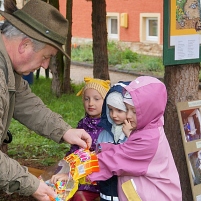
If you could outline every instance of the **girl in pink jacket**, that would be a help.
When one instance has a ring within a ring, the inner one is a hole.
[[[118,196],[120,201],[128,201],[122,189],[122,184],[132,178],[136,186],[136,190],[142,201],[154,201],[158,200],[163,201],[182,201],[182,196],[179,177],[174,161],[164,130],[163,125],[164,124],[163,117],[167,100],[167,93],[165,85],[162,82],[155,78],[147,76],[141,76],[130,83],[125,89],[124,101],[127,109],[127,119],[131,124],[133,128],[131,135],[125,143],[116,145],[109,143],[100,143],[101,151],[98,156],[100,171],[91,174],[87,177],[92,181],[98,181],[110,179],[114,175],[118,175]]]

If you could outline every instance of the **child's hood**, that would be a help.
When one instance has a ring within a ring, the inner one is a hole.
[[[155,78],[148,76],[141,76],[139,77],[133,81],[127,86],[125,88],[130,94],[132,98],[136,112],[137,124],[137,130],[145,128],[153,128],[158,127],[163,125],[163,116],[165,109],[167,101],[167,93],[165,85],[159,80]]]
[[[106,101],[109,94],[113,92],[118,92],[122,94],[122,98],[123,97],[124,87],[128,85],[131,82],[129,81],[126,82],[120,81],[119,82],[113,85],[108,92],[104,100],[103,106],[102,107],[101,122],[100,121],[99,126],[103,127],[103,128],[109,132],[111,132],[112,124],[113,122],[109,115],[109,111]]]

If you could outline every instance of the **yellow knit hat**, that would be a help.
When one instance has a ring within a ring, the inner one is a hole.
[[[85,84],[85,85],[77,94],[77,96],[83,95],[86,89],[90,89],[88,88],[94,89],[98,91],[102,97],[104,99],[107,93],[110,88],[110,80],[94,79],[95,78],[86,77],[84,78]]]

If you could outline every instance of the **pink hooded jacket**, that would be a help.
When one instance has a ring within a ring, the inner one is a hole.
[[[137,124],[137,129],[133,132],[125,143],[117,145],[106,143],[101,143],[102,152],[98,156],[100,171],[90,174],[88,178],[92,181],[97,181],[109,179],[113,175],[118,175],[118,193],[120,201],[125,201],[127,200],[121,186],[125,182],[131,179],[133,179],[135,183],[137,192],[143,201],[154,201],[158,200],[163,201],[182,201],[182,196],[179,177],[174,161],[163,127],[163,116],[167,100],[167,94],[165,85],[162,82],[155,78],[147,76],[142,76],[134,80],[127,86],[124,88],[130,93],[136,110]]]

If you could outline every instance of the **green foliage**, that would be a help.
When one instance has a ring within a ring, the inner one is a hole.
[[[114,65],[123,63],[121,61],[121,56],[122,50],[121,48],[117,43],[113,42],[108,42],[108,47],[107,45],[108,51],[108,61],[109,65]]]
[[[135,62],[138,60],[138,54],[132,51],[128,48],[124,48],[119,45],[119,44],[112,41],[113,42],[108,42],[108,59],[109,65],[126,64],[130,63]]]
[[[126,63],[124,64],[136,62],[138,61],[138,54],[137,53],[132,51],[128,48],[127,48],[123,51],[122,52],[122,63]]]
[[[162,59],[161,57],[142,55],[138,54],[127,47],[122,45],[121,46],[119,42],[110,41],[112,42],[108,42],[108,47],[107,45],[108,51],[108,63],[110,67],[115,67],[119,69],[123,69],[128,70],[143,72],[151,72],[159,76],[163,76],[164,72],[164,68],[163,64]],[[72,55],[72,60],[76,61],[80,61],[83,62],[87,60],[82,60],[82,56],[77,56],[83,53],[81,52],[85,52],[85,54],[89,54],[90,56],[86,56],[86,58],[90,58],[91,57],[92,53],[92,47],[89,45],[80,45],[80,46],[76,48],[72,48],[72,52],[71,57]],[[90,63],[93,63],[92,59],[86,62]]]
[[[65,154],[69,149],[69,144],[61,143],[63,144],[58,144],[51,140],[38,135],[34,132],[25,127],[15,120],[12,120],[11,126],[9,128],[13,135],[13,142],[9,146],[9,150],[8,152],[9,156],[15,159],[26,159],[30,158],[38,163],[45,165],[50,165],[54,163],[65,156]],[[75,94],[65,95],[59,98],[51,94],[51,79],[46,79],[41,76],[37,81],[35,78],[33,86],[31,84],[32,91],[41,98],[46,105],[53,111],[58,113],[62,115],[65,121],[69,123],[72,127],[76,127],[78,122],[84,115],[84,110],[81,98],[75,95],[80,89],[82,85],[73,85],[74,90]]]
[[[113,41],[112,42],[108,42],[108,47],[107,45],[108,51],[108,63],[109,65],[126,64],[134,62],[138,60],[138,54],[132,51],[128,48],[124,48],[117,43]],[[74,47],[73,46],[72,51],[71,54],[72,60],[77,61],[92,63],[93,63],[93,59],[92,46],[90,45],[78,45],[80,46]]]
[[[82,45],[80,46],[81,45],[74,47],[71,49],[71,57],[72,57],[74,61],[86,62],[93,63],[93,59],[92,46],[90,45]]]

